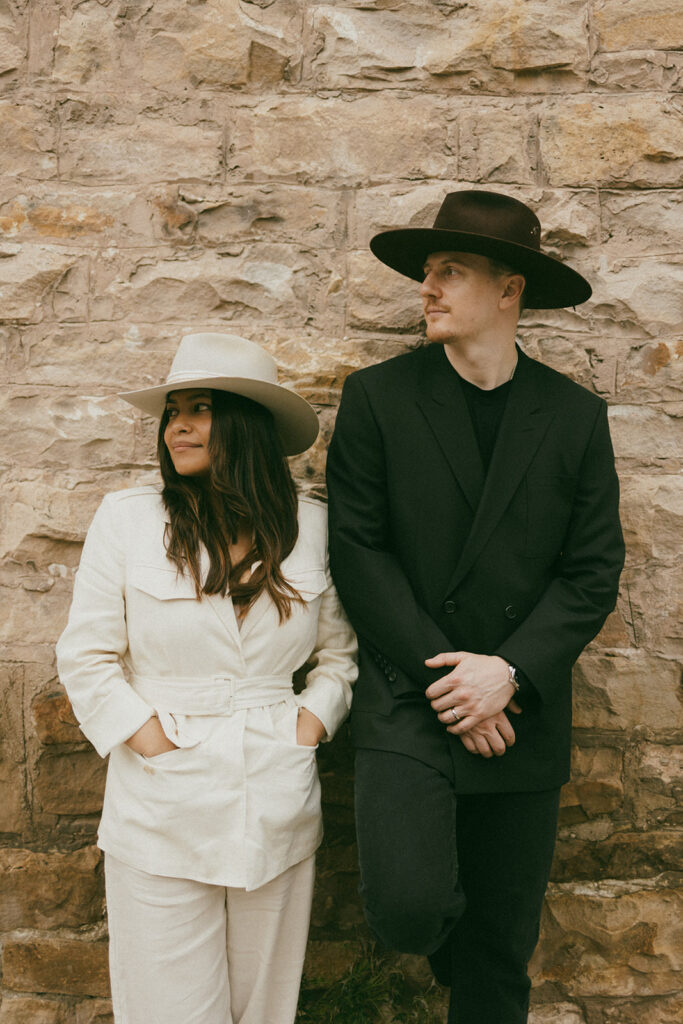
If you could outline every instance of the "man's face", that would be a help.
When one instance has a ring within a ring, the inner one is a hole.
[[[476,338],[497,328],[500,321],[501,308],[500,303],[507,275],[502,276],[494,274],[487,258],[480,255],[449,251],[431,253],[425,264],[425,278],[420,288],[426,322],[426,333],[429,341],[443,343]]]

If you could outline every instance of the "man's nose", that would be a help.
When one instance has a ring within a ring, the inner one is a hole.
[[[438,286],[433,272],[428,272],[420,285],[419,292],[421,296],[425,297],[439,294]]]

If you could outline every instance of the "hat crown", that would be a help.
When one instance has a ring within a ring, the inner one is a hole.
[[[443,201],[434,223],[434,229],[455,231],[490,237],[518,245],[540,250],[541,225],[538,219],[531,209],[522,202],[502,194],[483,191],[465,190],[448,194]]]
[[[239,336],[219,333],[197,333],[184,336],[181,340],[166,381],[168,385],[206,378],[245,378],[277,384],[277,367],[274,359],[260,346]]]

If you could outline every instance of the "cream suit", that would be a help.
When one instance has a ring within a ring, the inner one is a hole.
[[[320,799],[314,748],[296,745],[297,708],[306,707],[323,722],[329,739],[347,714],[356,673],[356,642],[331,582],[327,565],[327,512],[322,504],[303,498],[299,504],[299,539],[281,569],[305,602],[293,604],[292,616],[281,624],[272,600],[263,592],[238,626],[231,599],[204,595],[197,601],[192,581],[178,574],[166,555],[163,540],[166,516],[158,489],[145,486],[108,495],[97,511],[85,543],[68,624],[58,644],[59,671],[83,731],[101,755],[111,755],[98,842],[101,848],[123,863],[152,874],[250,890],[258,888],[314,853],[321,839]],[[177,749],[146,759],[124,743],[154,712]],[[291,674],[305,662],[312,664],[303,693],[294,696]]]

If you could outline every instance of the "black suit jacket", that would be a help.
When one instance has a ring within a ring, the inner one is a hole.
[[[352,374],[346,381],[328,459],[331,567],[336,586],[360,641],[360,669],[352,709],[352,733],[355,745],[410,754],[452,776],[459,793],[549,789],[566,781],[569,769],[572,665],[614,606],[624,552],[618,513],[618,486],[604,400],[521,353],[489,468],[485,476],[464,396],[442,346],[430,345]],[[502,757],[488,760],[471,753],[439,723],[424,694],[426,687],[446,672],[426,669],[424,659],[441,652],[458,650],[501,655],[520,669],[527,682],[522,695],[524,714],[510,716],[518,740]]]

